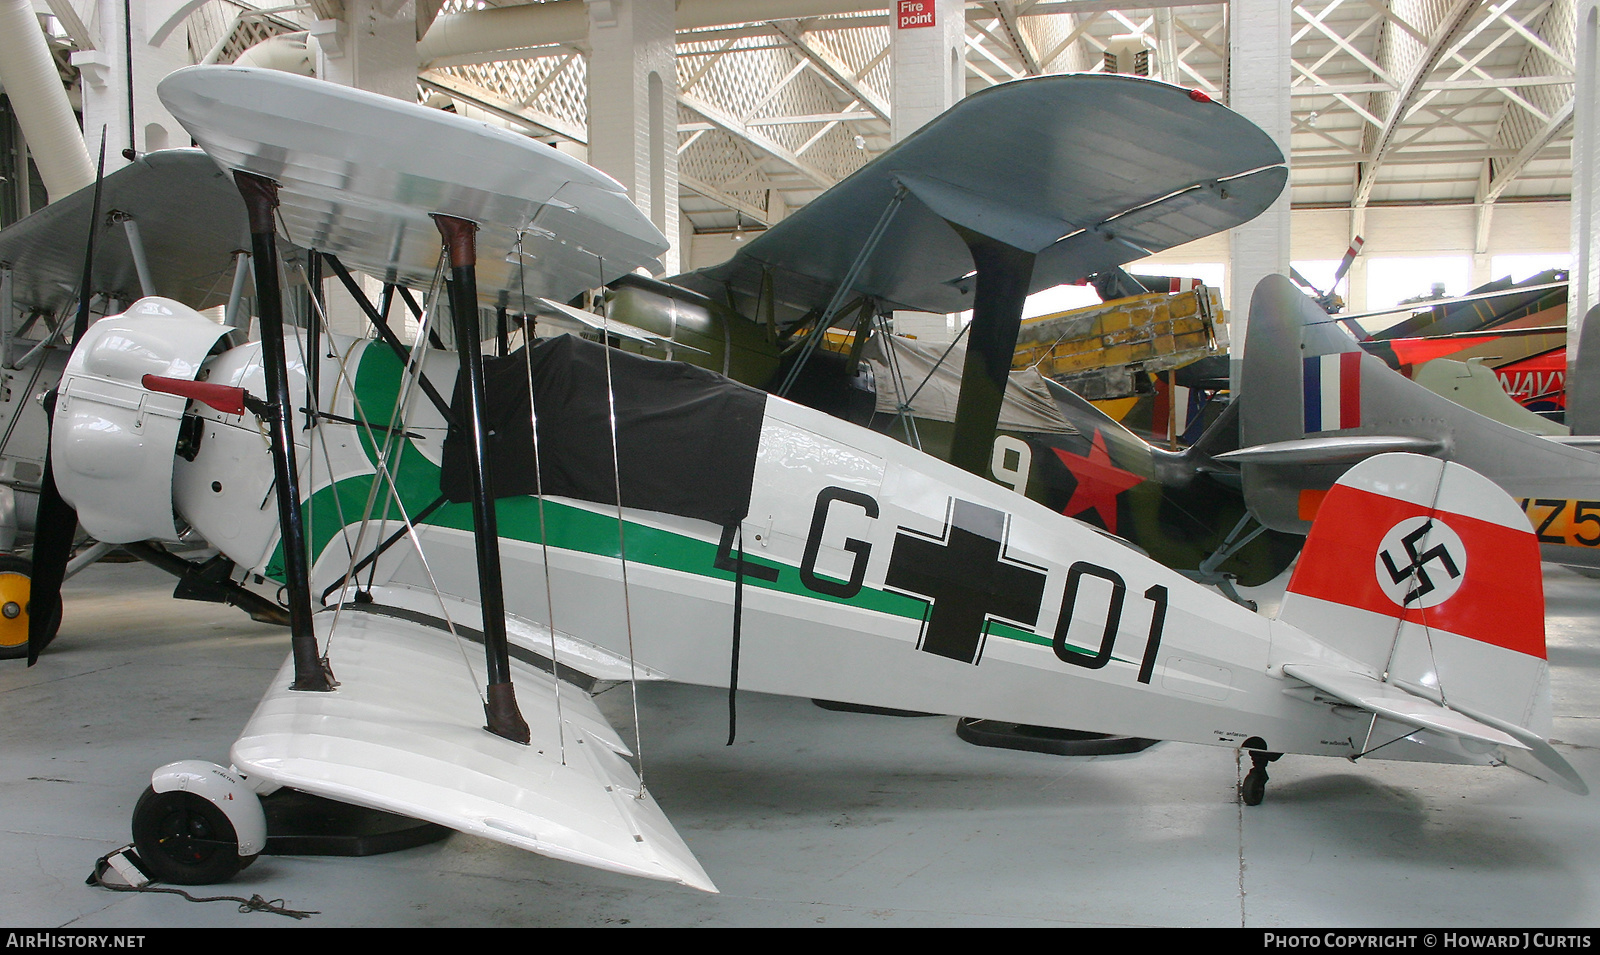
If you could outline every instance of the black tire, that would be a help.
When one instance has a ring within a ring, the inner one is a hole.
[[[132,823],[134,846],[145,868],[155,881],[184,885],[207,885],[228,881],[256,857],[240,858],[235,829],[224,813],[208,800],[189,792],[173,791],[158,793],[148,786],[135,807]]]
[[[1252,770],[1246,774],[1240,788],[1240,795],[1244,804],[1248,806],[1256,806],[1261,804],[1264,799],[1267,780],[1267,775],[1264,770],[1258,768]]]
[[[31,593],[31,560],[14,555],[0,555],[0,659],[26,658],[28,647],[28,610]]]

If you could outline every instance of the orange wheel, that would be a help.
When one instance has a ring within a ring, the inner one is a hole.
[[[23,557],[0,556],[0,659],[22,658],[27,654],[29,619],[27,611],[31,592],[31,562]]]

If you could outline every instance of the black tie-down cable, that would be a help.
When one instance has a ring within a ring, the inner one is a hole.
[[[262,911],[282,915],[299,920],[321,913],[317,911],[289,909],[283,905],[284,899],[265,900],[261,895],[254,895],[249,898],[230,896],[196,897],[183,890],[149,884],[120,883],[107,880],[105,876],[114,867],[113,858],[119,856],[134,867],[141,876],[147,879],[133,846],[128,845],[99,858],[85,884],[119,892],[135,892],[177,894],[192,902],[204,903],[208,902],[229,901],[237,903],[240,913]],[[123,869],[116,867],[121,875]]]

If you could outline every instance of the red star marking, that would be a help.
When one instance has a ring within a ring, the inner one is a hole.
[[[1097,512],[1106,530],[1117,534],[1117,498],[1124,491],[1142,482],[1142,477],[1119,468],[1112,463],[1101,431],[1095,430],[1089,454],[1082,456],[1058,448],[1053,450],[1076,479],[1078,485],[1061,513],[1070,517],[1076,517],[1092,509]]]

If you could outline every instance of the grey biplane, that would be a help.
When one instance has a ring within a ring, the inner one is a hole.
[[[975,313],[963,346],[898,383],[880,374],[870,384],[884,393],[914,393],[954,366],[950,400],[937,421],[909,431],[880,417],[878,425],[937,456],[1129,540],[1172,566],[1258,585],[1284,569],[1294,549],[1269,535],[1250,542],[1237,533],[1243,510],[1236,491],[1215,479],[1231,468],[1153,448],[1068,393],[1042,400],[1048,421],[1031,432],[996,428],[1028,294],[1117,272],[1121,265],[1248,221],[1274,202],[1288,180],[1282,153],[1259,128],[1200,93],[1133,77],[1106,75],[1006,85],[1003,93],[971,96],[815,200],[743,244],[729,261],[664,280],[627,275],[605,291],[609,316],[699,350],[674,356],[865,425],[886,400],[856,402],[862,356],[872,335],[889,340],[887,317],[896,310]],[[831,328],[848,337],[847,355],[829,354],[823,341]],[[1210,436],[1206,448],[1232,448],[1230,421]],[[1016,121],[1019,116],[1059,116],[1049,128]],[[1030,445],[1020,475],[1017,440]],[[891,351],[878,348],[891,372],[898,364]]]

